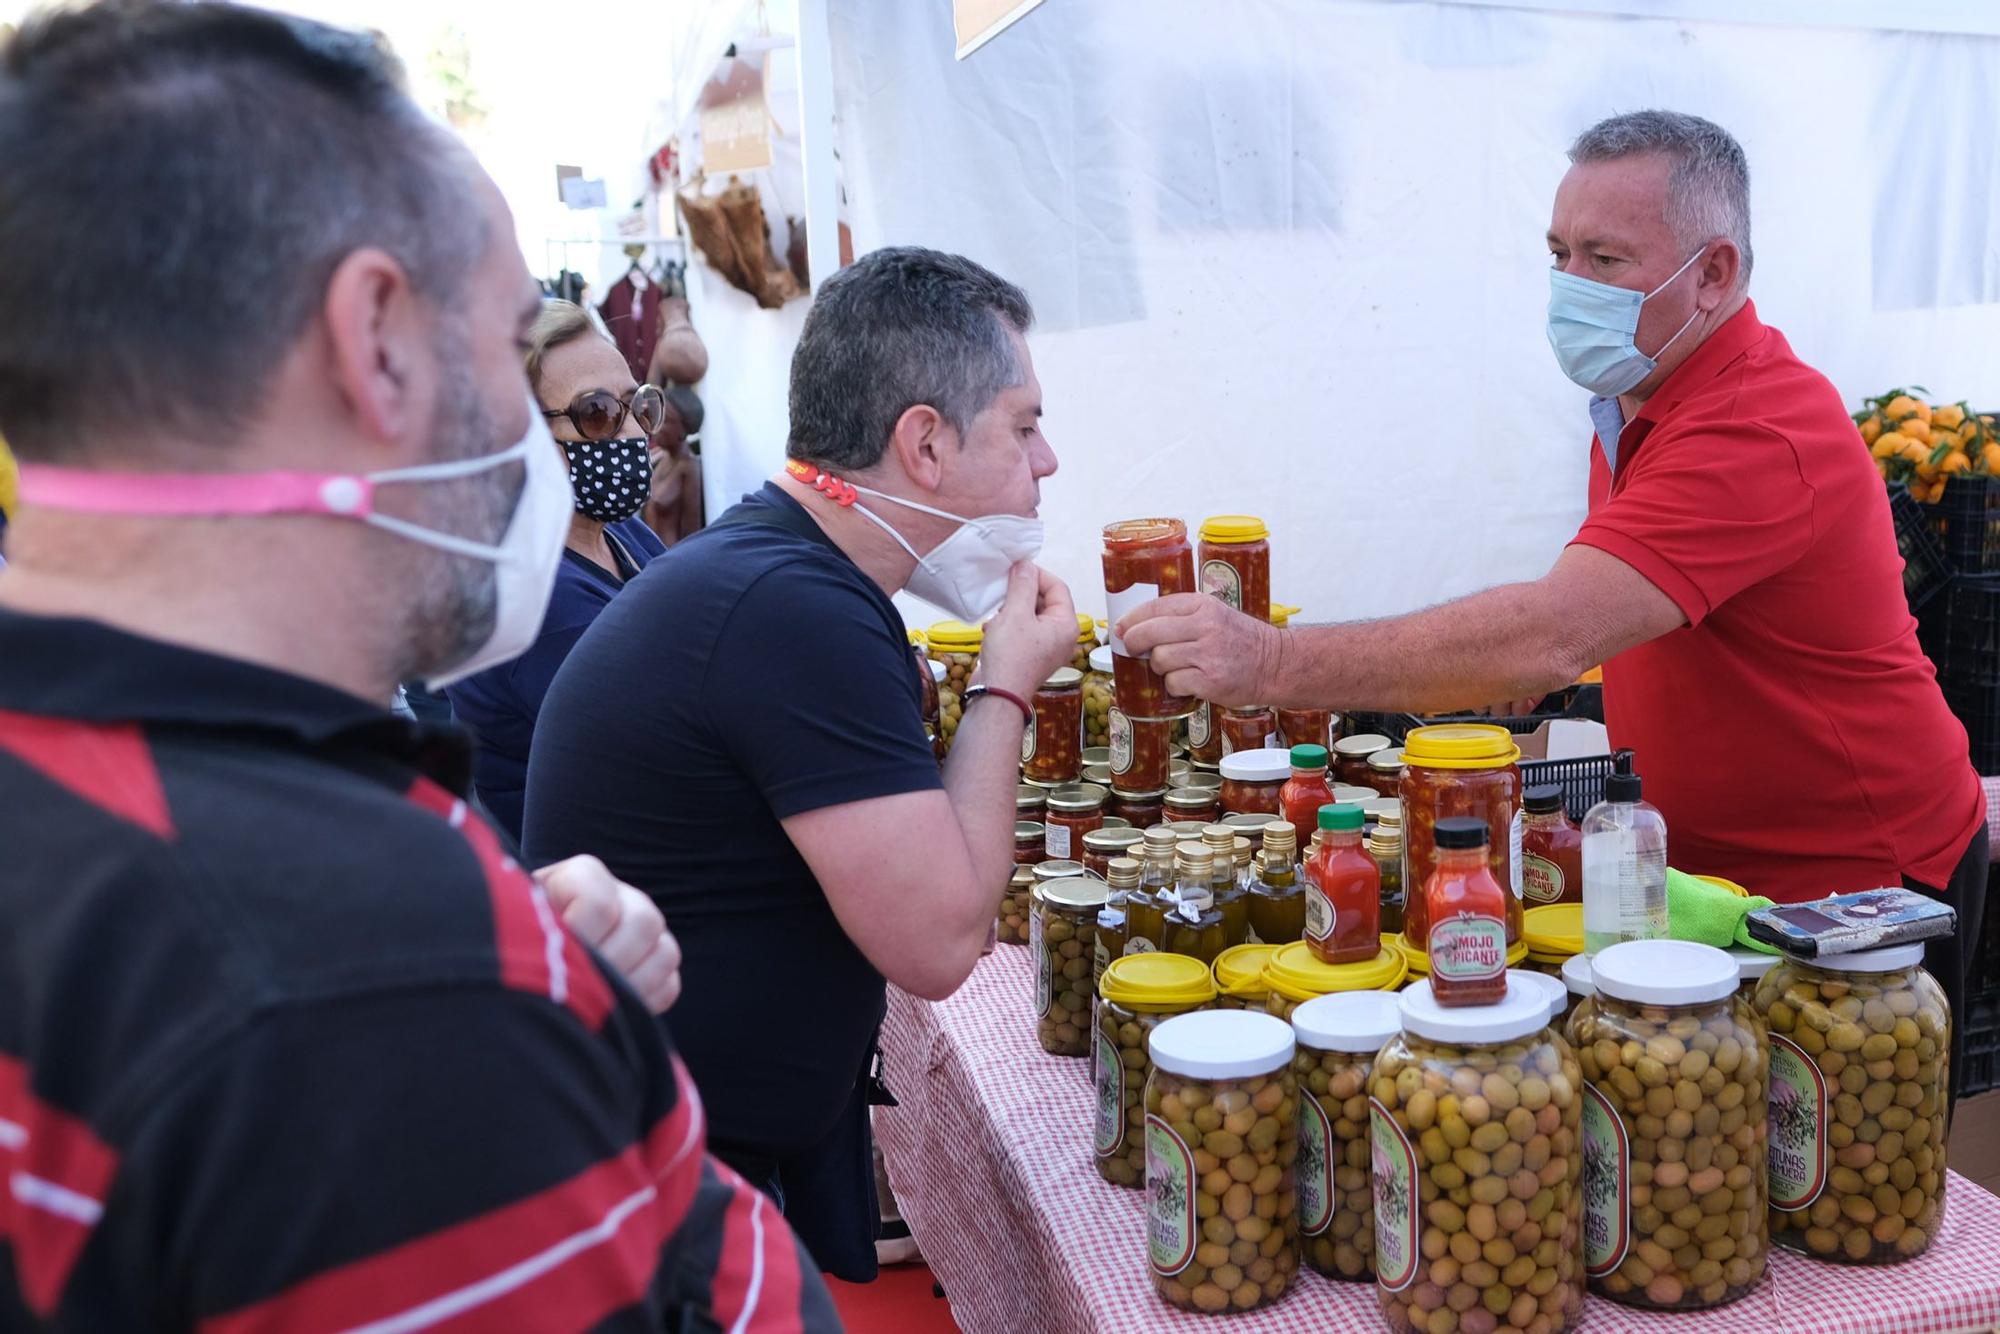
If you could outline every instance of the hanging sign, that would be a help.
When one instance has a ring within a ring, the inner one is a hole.
[[[1043,0],[953,0],[954,22],[957,43],[956,59],[964,60],[986,43],[1038,7]]]
[[[760,169],[771,166],[770,120],[761,88],[756,92],[706,108],[701,112],[702,170],[709,175]]]

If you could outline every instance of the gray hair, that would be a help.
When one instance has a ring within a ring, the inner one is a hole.
[[[1736,139],[1716,123],[1690,114],[1661,110],[1646,110],[1611,117],[1583,132],[1568,149],[1572,163],[1600,162],[1648,153],[1664,155],[1671,161],[1665,219],[1683,244],[1684,254],[1720,236],[1730,239],[1742,255],[1740,285],[1746,283],[1752,266],[1748,168],[1746,156]]]
[[[929,405],[962,433],[1002,390],[1021,383],[1025,375],[1009,333],[1026,333],[1034,317],[1026,295],[1017,287],[964,257],[914,247],[875,250],[822,283],[798,341],[791,367],[788,456],[839,471],[862,471],[880,462],[897,421],[912,406]]]

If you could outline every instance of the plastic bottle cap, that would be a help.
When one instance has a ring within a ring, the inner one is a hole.
[[[1547,1027],[1548,1005],[1543,992],[1511,987],[1501,1000],[1487,1005],[1448,1007],[1438,1004],[1428,979],[1413,984],[1401,993],[1401,1019],[1405,1031],[1430,1040],[1449,1043],[1495,1043],[1516,1040],[1533,1034]]]
[[[1296,769],[1325,769],[1329,761],[1328,753],[1325,747],[1317,744],[1302,744],[1291,747],[1289,754],[1291,766]]]
[[[1220,771],[1224,779],[1257,783],[1281,782],[1290,777],[1292,767],[1289,755],[1281,751],[1261,748],[1234,752],[1220,760]]]
[[[1925,950],[1922,942],[1861,951],[1821,956],[1815,959],[1798,959],[1793,962],[1826,971],[1845,972],[1881,972],[1898,971],[1922,964]]]
[[[1577,954],[1566,960],[1562,967],[1563,981],[1570,991],[1580,997],[1590,997],[1595,995],[1594,981],[1590,957],[1582,954]]]
[[[1375,1053],[1401,1030],[1400,1002],[1397,994],[1373,990],[1324,995],[1301,1003],[1293,1013],[1292,1022],[1298,1044],[1319,1050],[1355,1053]]]
[[[1488,829],[1485,820],[1471,817],[1451,817],[1437,820],[1434,825],[1435,845],[1438,850],[1472,850],[1486,847],[1488,843]]]
[[[1530,814],[1554,814],[1565,810],[1562,789],[1556,785],[1541,785],[1525,789],[1522,799],[1524,812]]]
[[[1104,675],[1111,675],[1114,671],[1113,652],[1107,645],[1093,649],[1089,656],[1089,665],[1092,671]]]
[[[1562,980],[1537,971],[1510,968],[1506,971],[1510,993],[1517,989],[1541,996],[1546,1004],[1550,1023],[1554,1022],[1568,1003],[1569,990]]]
[[[1273,1016],[1249,1010],[1214,1010],[1179,1016],[1158,1025],[1149,1036],[1148,1049],[1155,1067],[1170,1074],[1199,1079],[1235,1079],[1267,1074],[1290,1063],[1297,1046],[1291,1026]]]
[[[1082,674],[1072,667],[1063,667],[1056,670],[1044,683],[1044,689],[1057,690],[1065,690],[1079,686],[1082,680]]]
[[[1034,895],[1049,904],[1069,909],[1094,911],[1102,909],[1108,901],[1109,886],[1102,880],[1079,877],[1046,882],[1035,886]]]
[[[1125,1008],[1158,1012],[1209,1004],[1216,996],[1215,982],[1208,965],[1191,956],[1155,951],[1122,956],[1108,963],[1099,990],[1105,1000]]]
[[[1613,774],[1606,779],[1604,799],[1607,803],[1630,804],[1642,799],[1642,781],[1634,770],[1634,753],[1630,750],[1620,750],[1613,755]]]
[[[1236,832],[1233,827],[1219,822],[1214,822],[1201,827],[1200,836],[1204,844],[1213,849],[1224,849],[1233,846],[1232,841]]]
[[[1595,989],[1604,996],[1639,1004],[1684,1005],[1718,1001],[1734,993],[1740,982],[1737,964],[1723,950],[1697,942],[1664,939],[1626,941],[1598,950],[1591,963]]]
[[[1348,803],[1321,806],[1318,811],[1317,826],[1321,830],[1341,832],[1358,832],[1365,827],[1365,812],[1359,804]]]
[[[1112,858],[1107,865],[1107,874],[1109,883],[1113,889],[1134,889],[1140,885],[1143,871],[1140,861],[1128,856]]]
[[[1740,983],[1759,980],[1780,962],[1781,956],[1744,948],[1734,948],[1727,951],[1737,964]]]
[[[1147,850],[1171,851],[1180,840],[1177,826],[1160,825],[1143,831],[1142,838]]]

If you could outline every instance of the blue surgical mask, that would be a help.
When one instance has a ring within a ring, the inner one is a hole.
[[[1600,396],[1616,398],[1643,382],[1657,367],[1657,359],[1696,321],[1700,309],[1651,357],[1639,351],[1634,340],[1644,302],[1676,280],[1706,249],[1705,245],[1686,260],[1675,273],[1650,292],[1644,293],[1576,276],[1552,268],[1547,324],[1548,337],[1562,371],[1578,385]]]

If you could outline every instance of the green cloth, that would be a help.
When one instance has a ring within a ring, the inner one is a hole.
[[[1773,906],[1774,901],[1762,896],[1741,897],[1724,888],[1670,868],[1665,872],[1671,937],[1726,948],[1738,946],[1769,954],[1779,954],[1777,949],[1751,937],[1746,918],[1753,911]]]

